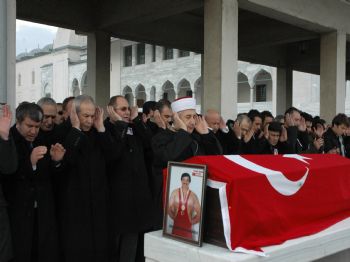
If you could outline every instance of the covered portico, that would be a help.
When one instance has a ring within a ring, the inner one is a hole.
[[[102,105],[107,103],[110,93],[110,36],[203,53],[202,74],[203,80],[202,109],[215,108],[221,111],[224,118],[233,118],[237,111],[237,60],[252,62],[277,67],[277,83],[273,89],[274,110],[276,114],[282,113],[288,107],[292,105],[292,71],[296,70],[321,75],[320,109],[322,117],[330,121],[336,113],[345,111],[345,81],[350,78],[350,66],[346,71],[346,66],[350,61],[350,55],[346,51],[350,45],[347,41],[350,33],[350,4],[344,0],[321,0],[299,1],[277,0],[183,0],[179,1],[165,0],[144,1],[140,0],[99,1],[95,0],[0,0],[0,102],[15,103],[15,28],[16,18],[56,26],[70,28],[88,36],[88,93],[96,98],[97,103]]]

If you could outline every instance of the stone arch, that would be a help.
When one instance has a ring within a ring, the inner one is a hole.
[[[51,88],[50,88],[48,83],[47,82],[44,86],[44,90],[43,88],[44,93],[43,95],[44,97],[48,97],[50,98],[52,97],[51,92]]]
[[[152,86],[150,90],[150,101],[156,101],[156,87],[154,86]]]
[[[75,96],[75,97],[80,95],[81,93],[81,91],[79,87],[79,83],[77,79],[75,78],[72,83],[72,95]]]
[[[187,79],[184,78],[179,82],[177,86],[177,90],[178,98],[188,96],[192,96],[192,91],[190,83]]]
[[[249,83],[248,78],[246,75],[241,72],[238,72],[237,77],[238,96],[238,103],[245,103],[250,102],[250,87]]]
[[[82,76],[80,83],[81,83],[81,94],[86,94],[87,88],[88,86],[87,71],[85,71]]]
[[[194,90],[196,102],[197,105],[200,105],[201,104],[202,88],[202,80],[200,76],[194,83]]]
[[[134,104],[134,96],[132,90],[129,86],[125,86],[123,90],[123,93],[122,93],[124,97],[125,97],[129,104],[129,106],[133,106]]]
[[[254,77],[254,94],[253,101],[256,102],[261,102],[272,101],[272,78],[270,73],[264,69],[261,69]]]
[[[163,84],[162,89],[163,93],[163,97],[161,98],[169,100],[171,102],[173,102],[176,98],[175,90],[174,89],[174,85],[168,80]]]
[[[136,99],[137,106],[140,108],[142,107],[147,98],[145,88],[142,84],[140,84],[136,87],[135,91]]]

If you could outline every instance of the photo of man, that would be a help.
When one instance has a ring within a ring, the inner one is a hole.
[[[198,230],[194,229],[194,226],[200,222],[201,216],[201,208],[199,199],[197,195],[194,191],[190,189],[191,178],[190,174],[185,172],[181,174],[181,186],[172,191],[169,199],[169,203],[167,212],[170,217],[173,221],[173,225],[169,225],[172,229],[171,234],[185,238],[191,240],[198,241]]]

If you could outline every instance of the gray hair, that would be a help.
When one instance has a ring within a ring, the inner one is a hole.
[[[245,114],[239,114],[237,117],[236,121],[240,124],[245,120],[246,121],[250,124],[248,125],[251,125],[251,121],[252,122],[250,118]]]
[[[55,106],[57,105],[54,99],[47,97],[42,97],[39,101],[38,99],[37,106],[38,104],[41,108],[44,105],[51,105]]]
[[[74,102],[73,100],[75,106],[76,112],[79,113],[80,111],[80,107],[82,103],[93,103],[91,104],[95,105],[94,99],[91,96],[87,95],[80,95],[76,97],[75,96]]]

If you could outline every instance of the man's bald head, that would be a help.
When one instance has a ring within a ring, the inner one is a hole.
[[[208,109],[205,115],[205,120],[207,121],[208,125],[212,130],[215,133],[219,130],[220,126],[220,116],[219,112],[213,109]]]

